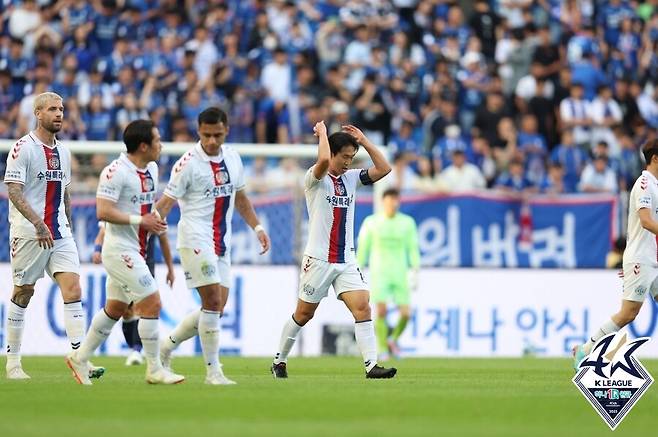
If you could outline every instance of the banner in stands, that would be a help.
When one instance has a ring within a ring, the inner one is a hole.
[[[400,342],[404,356],[475,356],[486,357],[531,355],[567,357],[574,345],[581,343],[620,306],[621,282],[613,270],[451,269],[424,269],[420,276],[420,288],[412,297],[412,318]],[[222,354],[271,357],[276,351],[282,326],[295,307],[298,275],[295,267],[238,266],[234,268],[230,297],[222,321],[221,344]],[[62,303],[58,288],[46,277],[37,283],[37,289],[27,312],[23,352],[27,355],[63,355],[69,348],[65,335],[62,317]],[[342,303],[331,296],[323,301],[314,318],[303,330],[293,355],[347,354],[358,355],[353,334],[353,319]],[[182,269],[177,267],[177,279],[172,290],[165,285],[165,269],[158,265],[157,274],[164,308],[161,318],[161,335],[165,335],[189,312],[200,306],[195,292],[185,289]],[[84,304],[89,322],[104,300],[105,272],[101,266],[83,265],[81,275]],[[632,337],[648,336],[655,338],[658,333],[658,305],[651,301],[645,303],[638,319],[628,329]],[[0,264],[0,346],[4,349],[6,341],[5,322],[11,284],[11,272],[8,264]],[[100,353],[120,356],[127,352],[120,327],[116,326]],[[200,344],[196,338],[182,345],[178,353],[185,355],[200,354]],[[651,341],[642,350],[645,356],[658,357],[658,341]],[[391,310],[388,316],[390,324],[396,323],[397,311]]]
[[[418,227],[423,266],[534,267],[550,267],[583,268],[604,267],[606,256],[617,233],[617,202],[614,196],[580,195],[553,197],[536,196],[525,203],[518,199],[485,193],[475,195],[458,195],[406,196],[401,210],[415,217]],[[305,206],[302,202],[295,202],[288,196],[253,200],[257,213],[271,236],[273,250],[263,256],[259,255],[260,248],[254,234],[236,213],[233,221],[232,258],[234,264],[296,264],[295,243],[299,236],[303,241],[298,244],[303,247],[306,235]],[[98,230],[94,201],[74,201],[73,210],[75,236],[82,261],[90,261],[93,250],[93,241]],[[373,211],[370,195],[364,195],[358,202],[355,217],[355,228],[357,233],[364,218]],[[7,241],[9,231],[6,225],[7,199],[1,199],[0,205],[0,237],[0,241]],[[175,208],[168,218],[170,242],[175,245],[179,209]],[[9,248],[0,251],[0,261],[9,262]]]

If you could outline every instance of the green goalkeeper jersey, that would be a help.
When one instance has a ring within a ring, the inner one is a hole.
[[[364,220],[359,233],[358,242],[357,259],[360,265],[364,266],[369,265],[370,269],[370,277],[386,282],[406,282],[409,268],[418,268],[420,261],[416,224],[412,217],[399,212],[390,218],[381,213],[369,216]]]

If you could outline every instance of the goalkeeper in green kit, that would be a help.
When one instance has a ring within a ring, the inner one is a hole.
[[[381,212],[370,216],[365,219],[359,232],[357,258],[359,265],[364,266],[369,265],[370,269],[371,298],[376,305],[377,318],[375,327],[378,341],[378,351],[382,360],[387,359],[390,353],[397,358],[399,354],[398,340],[405,328],[410,316],[410,292],[417,288],[417,279],[420,260],[416,225],[412,217],[399,212],[400,198],[398,189],[390,188],[383,193]],[[386,321],[387,305],[391,301],[399,311],[398,323],[393,329],[389,339],[389,328]]]

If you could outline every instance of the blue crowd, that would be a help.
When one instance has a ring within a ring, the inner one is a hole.
[[[156,121],[164,141],[194,141],[196,115],[210,104],[226,108],[230,118],[229,143],[315,143],[311,126],[323,118],[332,132],[348,121],[362,128],[372,140],[389,148],[395,164],[391,182],[404,190],[449,192],[493,188],[519,193],[620,192],[628,189],[641,169],[639,146],[658,133],[658,1],[609,0],[310,0],[306,1],[260,0],[0,0],[0,138],[19,138],[31,129],[35,120],[31,109],[35,95],[51,89],[65,98],[65,123],[59,137],[63,140],[116,140],[130,120],[147,117]],[[249,164],[254,177],[277,171],[285,185],[298,168],[289,160],[278,163],[255,161]],[[93,180],[106,163],[107,156],[78,157],[81,172]]]

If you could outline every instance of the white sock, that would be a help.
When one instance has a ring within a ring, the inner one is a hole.
[[[171,351],[175,350],[180,344],[190,338],[194,337],[199,332],[198,328],[201,311],[200,310],[196,310],[186,316],[174,329],[169,335],[163,346],[164,347]]]
[[[203,356],[209,373],[217,371],[219,367],[219,348],[220,326],[220,314],[219,312],[202,309],[200,312],[198,324],[198,330]]]
[[[7,343],[7,368],[13,367],[20,364],[20,351],[23,333],[25,312],[26,308],[20,306],[11,301],[10,300],[8,307],[6,331]]]
[[[117,321],[108,316],[104,309],[101,309],[94,317],[86,336],[76,353],[77,360],[83,362],[88,360],[95,351],[109,336],[113,327]]]
[[[617,332],[621,329],[612,319],[610,319],[603,324],[602,324],[592,337],[586,342],[583,346],[585,353],[589,354],[591,352],[592,348],[597,341],[601,338],[609,334]]]
[[[76,301],[74,302],[64,303],[64,320],[65,330],[70,343],[73,350],[77,350],[80,346],[85,334],[85,318],[81,301]]]
[[[282,362],[287,362],[287,358],[296,340],[298,334],[302,328],[294,319],[292,316],[286,323],[283,328],[280,341],[279,350],[275,356],[274,363],[278,364]]]
[[[138,325],[138,330],[140,338],[142,342],[144,355],[147,361],[147,372],[153,372],[159,370],[162,366],[159,354],[159,318],[140,318]]]
[[[371,320],[355,322],[355,335],[358,347],[362,354],[367,373],[377,364],[377,348],[376,339],[373,321]]]

